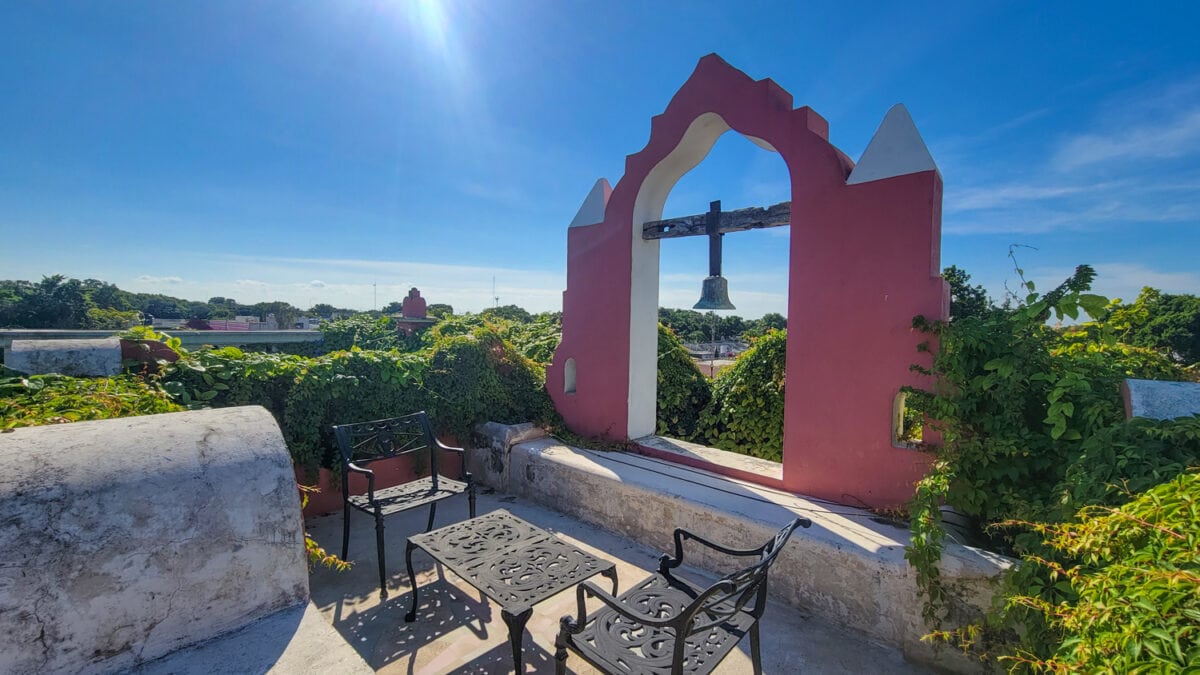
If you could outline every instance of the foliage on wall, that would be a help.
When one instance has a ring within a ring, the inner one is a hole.
[[[918,573],[918,581],[927,598],[926,617],[936,624],[950,609],[951,594],[941,584],[937,566],[944,536],[939,515],[944,503],[990,527],[991,546],[1006,553],[1055,559],[1034,529],[1012,525],[1015,521],[1052,524],[1070,521],[1079,510],[1090,505],[1116,506],[1130,499],[1131,491],[1145,490],[1200,462],[1200,435],[1175,432],[1186,422],[1124,422],[1118,384],[1126,377],[1183,380],[1185,373],[1158,351],[1116,343],[1111,329],[1099,322],[1064,329],[1048,326],[1048,317],[1101,316],[1108,300],[1087,292],[1095,275],[1091,268],[1081,265],[1070,279],[1042,296],[1031,282],[1022,282],[1027,294],[1016,306],[931,325],[919,319],[916,326],[939,336],[940,349],[932,365],[937,384],[932,391],[910,393],[910,403],[927,413],[944,438],[931,473],[918,484],[911,510],[913,541],[906,554]],[[1071,637],[1060,624],[1049,625],[1026,605],[1012,605],[983,624],[938,634],[964,640],[976,649],[1002,652],[1017,643],[1024,653],[1046,657]],[[1035,596],[1052,605],[1071,600],[1075,591],[1033,566],[1023,566],[1008,581],[1009,595]]]
[[[781,330],[769,332],[754,343],[752,347],[738,358],[734,365],[723,371],[714,379],[712,398],[708,407],[702,412],[697,434],[708,444],[722,449],[776,461],[782,461],[786,341],[787,331]]]
[[[466,438],[476,423],[487,421],[510,423],[530,421],[549,426],[558,425],[559,418],[545,389],[545,375],[544,368],[521,354],[491,327],[480,327],[468,334],[445,337],[435,343],[430,354],[425,384],[430,396],[432,413],[441,430]]]
[[[1066,599],[1053,603],[1036,593],[1011,597],[1008,604],[1029,608],[1041,615],[1054,632],[1067,637],[1056,644],[1048,656],[1024,649],[1001,658],[1012,665],[1048,672],[1191,672],[1200,662],[1200,473],[1194,472],[1166,481],[1119,508],[1092,506],[1083,508],[1071,522],[1063,524],[1012,523],[1032,528],[1058,556],[1058,561],[1028,554],[1025,561],[1042,569],[1052,581],[1069,583],[1071,592]],[[1200,437],[1200,424],[1192,423],[1192,433]]]
[[[368,315],[357,315],[349,318],[323,323],[318,327],[323,334],[323,351],[330,352],[348,350],[356,347],[361,349],[376,350],[397,349],[400,345],[394,319],[387,317],[374,318]]]
[[[710,403],[712,395],[708,380],[699,369],[675,333],[661,323],[658,327],[658,345],[656,433],[685,440],[692,440],[696,438],[701,413]]]
[[[0,373],[0,429],[155,414],[182,410],[162,390],[135,377],[127,376],[108,378],[77,378],[58,375],[19,376]]]

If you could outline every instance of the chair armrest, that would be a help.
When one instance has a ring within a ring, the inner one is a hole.
[[[669,570],[682,564],[684,556],[683,543],[685,539],[693,540],[711,549],[733,556],[748,556],[761,555],[767,544],[751,549],[734,549],[725,547],[710,541],[696,534],[682,528],[676,528],[673,535],[674,543],[674,555],[663,554],[660,558],[659,572],[669,576]]]
[[[437,437],[433,438],[434,447],[442,451],[459,455],[461,458],[461,473],[460,478],[466,482],[471,484],[473,476],[467,470],[465,450],[462,448],[444,445]]]
[[[769,541],[753,549],[733,549],[712,542],[696,534],[682,528],[676,528],[673,535],[675,548],[674,556],[663,554],[660,558],[659,572],[670,577],[669,570],[679,566],[683,561],[683,540],[688,539],[693,540],[713,550],[732,556],[755,556],[762,555],[767,548],[773,543]],[[811,519],[799,517],[791,527],[811,527]]]
[[[347,472],[359,473],[366,476],[368,483],[368,497],[370,502],[374,503],[375,479],[375,475],[373,471],[359,466],[352,462],[347,462],[345,465]],[[348,475],[344,478],[348,480]]]
[[[627,606],[620,603],[618,599],[600,588],[590,581],[584,581],[577,586],[577,617],[563,616],[560,621],[560,626],[565,632],[574,634],[581,631],[587,620],[586,598],[591,597],[596,598],[619,614],[642,625],[663,628],[672,626],[677,623],[677,619],[655,619],[633,611]]]
[[[438,439],[436,437],[432,440],[437,448],[443,451],[455,453],[462,455],[465,455],[465,449],[458,447],[448,446],[444,444]]]

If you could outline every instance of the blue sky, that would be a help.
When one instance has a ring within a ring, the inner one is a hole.
[[[430,300],[474,312],[491,305],[493,276],[501,304],[516,303],[534,311],[558,309],[565,280],[566,228],[596,178],[620,179],[625,157],[645,145],[650,124],[704,55],[713,51],[754,78],[771,78],[830,121],[831,141],[857,160],[890,105],[906,104],[944,177],[943,265],[957,264],[998,296],[1015,283],[1007,253],[1015,243],[1026,274],[1046,287],[1086,262],[1099,270],[1098,292],[1132,299],[1142,285],[1200,294],[1200,45],[1195,36],[1200,10],[1195,2],[1117,3],[574,2],[534,1],[293,3],[267,2],[76,2],[0,3],[0,278],[36,279],[53,272],[199,300],[220,294],[246,302],[281,299],[303,307],[322,302],[365,309],[396,300],[414,285]],[[788,200],[786,168],[778,157],[731,133],[671,192],[666,217],[702,212],[714,198],[728,209]],[[787,228],[726,236],[724,270],[740,316],[785,311]],[[664,306],[691,307],[707,269],[705,243],[696,237],[662,244],[661,302]]]

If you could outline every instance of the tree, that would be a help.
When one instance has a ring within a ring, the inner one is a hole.
[[[452,305],[441,303],[433,303],[427,305],[427,316],[433,318],[444,319],[453,315],[454,311]]]
[[[137,311],[122,311],[115,309],[94,307],[88,309],[81,327],[85,329],[98,330],[121,330],[131,327],[138,321]]]
[[[280,301],[255,303],[252,307],[252,314],[265,322],[269,315],[273,314],[280,329],[291,329],[301,314],[300,310],[289,303]]]
[[[970,276],[966,271],[952,265],[943,270],[942,277],[949,284],[951,293],[951,303],[950,316],[951,320],[973,317],[982,318],[997,308],[988,296],[982,285],[969,286]]]
[[[395,314],[402,314],[402,302],[396,301],[390,302],[382,308],[382,314],[386,315]]]
[[[496,318],[500,318],[521,323],[528,323],[532,321],[533,317],[529,312],[518,306],[510,304],[498,307],[486,309],[480,315],[492,320]]]
[[[87,311],[94,306],[85,293],[82,282],[75,279],[68,279],[62,275],[45,276],[40,282],[24,287],[24,292],[13,308],[13,318],[17,327],[32,328],[67,329],[79,327],[85,323]]]
[[[1183,364],[1200,363],[1200,297],[1188,294],[1165,294],[1151,287],[1144,287],[1134,303],[1116,306],[1110,310],[1106,323],[1117,332],[1118,339],[1129,344],[1168,351],[1172,359]]]

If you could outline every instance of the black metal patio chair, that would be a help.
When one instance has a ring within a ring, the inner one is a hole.
[[[796,527],[810,527],[811,520],[797,517],[766,543],[754,549],[729,549],[680,528],[674,531],[675,555],[660,557],[659,572],[616,598],[588,581],[577,586],[578,617],[563,616],[555,643],[556,674],[564,674],[569,649],[605,673],[710,673],[749,632],[751,643],[751,654],[755,674],[762,674],[759,622],[765,609],[768,571]],[[733,556],[757,556],[756,563],[728,575],[705,589],[673,576],[671,570],[683,563],[683,540],[693,540],[712,549]],[[586,601],[588,597],[599,599],[603,606],[587,615]]]
[[[399,417],[367,422],[332,426],[342,459],[343,474],[342,487],[344,513],[342,559],[348,559],[350,515],[352,508],[374,515],[382,600],[387,598],[386,572],[383,517],[428,504],[430,508],[426,531],[432,530],[438,501],[463,493],[467,493],[470,517],[475,518],[476,502],[475,486],[471,474],[467,472],[464,449],[445,446],[435,436],[426,413],[422,411]],[[377,460],[416,453],[428,449],[429,475],[392,487],[376,489],[374,472],[364,467]],[[458,481],[441,475],[439,455],[445,452],[459,454],[463,471]],[[349,476],[353,473],[365,474],[368,485],[367,494],[351,495],[349,491]]]

